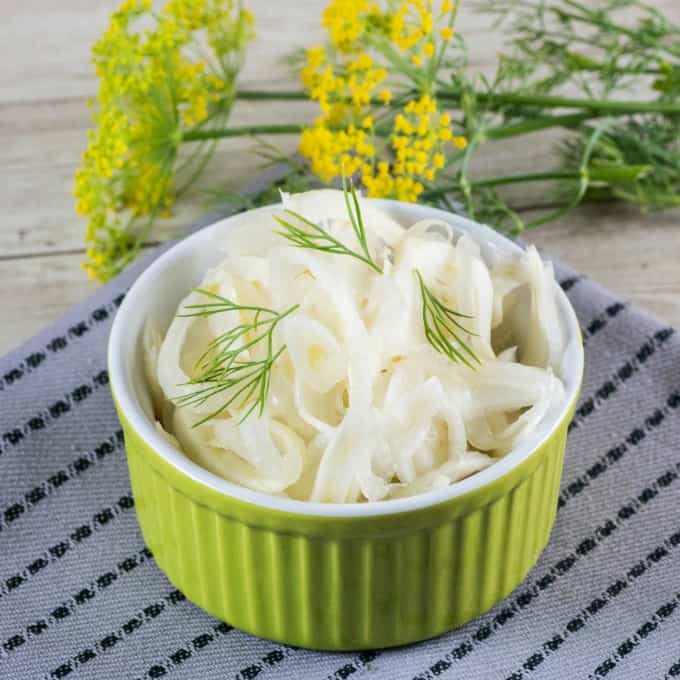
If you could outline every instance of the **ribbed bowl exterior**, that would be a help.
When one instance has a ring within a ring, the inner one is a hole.
[[[229,624],[262,637],[302,647],[335,650],[388,647],[429,638],[459,626],[481,614],[508,595],[526,576],[548,541],[556,511],[568,422],[573,408],[544,443],[522,463],[497,480],[467,494],[439,504],[399,514],[358,517],[328,517],[280,512],[224,495],[185,475],[152,450],[134,431],[121,413],[136,511],[146,543],[169,580],[198,606]]]

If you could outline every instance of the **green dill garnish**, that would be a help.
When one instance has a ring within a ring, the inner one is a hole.
[[[233,312],[250,316],[250,320],[242,322],[213,339],[196,362],[191,380],[182,385],[196,385],[197,389],[174,400],[178,406],[200,406],[216,395],[224,394],[224,401],[212,412],[195,423],[194,427],[218,416],[230,407],[242,409],[250,405],[238,422],[242,422],[255,411],[262,416],[268,392],[273,365],[286,349],[286,344],[275,349],[273,334],[280,321],[297,309],[299,305],[294,305],[282,312],[254,305],[240,305],[227,298],[203,289],[197,289],[196,292],[210,298],[210,302],[185,306],[187,312],[177,316],[188,316],[207,317],[214,314]],[[259,354],[262,358],[254,358],[253,354]]]
[[[357,195],[352,181],[350,179],[348,192],[346,180],[343,175],[343,192],[348,214],[354,233],[361,249],[360,253],[353,250],[337,239],[322,227],[296,212],[288,209],[283,211],[300,223],[297,225],[279,216],[274,216],[278,223],[282,226],[284,230],[275,232],[282,236],[295,246],[300,248],[316,250],[322,252],[350,256],[364,262],[376,272],[382,275],[382,270],[372,257],[368,246],[365,229]]]
[[[470,335],[475,335],[463,326],[457,319],[469,319],[473,317],[454,310],[443,304],[426,285],[419,271],[414,269],[417,278],[422,300],[422,317],[425,336],[430,345],[438,352],[446,356],[455,363],[461,362],[474,369],[473,363],[480,365],[480,360],[472,349],[461,337],[460,332]]]

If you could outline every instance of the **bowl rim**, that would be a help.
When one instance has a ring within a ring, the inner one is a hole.
[[[315,517],[356,517],[387,516],[420,510],[446,502],[489,486],[520,466],[546,443],[572,411],[580,389],[584,364],[584,355],[580,327],[573,308],[564,291],[558,285],[556,289],[563,318],[567,321],[568,338],[575,341],[576,357],[569,376],[567,392],[559,411],[552,414],[549,426],[542,422],[543,431],[540,437],[530,437],[485,469],[443,488],[406,497],[361,503],[325,503],[285,498],[250,489],[224,479],[197,464],[160,434],[145,412],[135,392],[132,379],[132,350],[126,353],[125,346],[135,344],[125,336],[132,315],[139,316],[140,305],[145,309],[144,291],[151,287],[152,281],[177,259],[199,246],[214,232],[240,220],[248,213],[273,211],[282,207],[279,203],[218,219],[179,241],[154,260],[133,283],[116,313],[109,338],[107,356],[110,383],[115,402],[129,425],[143,442],[180,473],[197,483],[227,497],[277,512]],[[435,208],[386,199],[366,199],[393,214],[411,215],[410,219],[438,218],[471,235],[478,243],[483,237],[490,243],[502,243],[504,247],[519,253],[523,251],[520,246],[487,226],[464,217]]]

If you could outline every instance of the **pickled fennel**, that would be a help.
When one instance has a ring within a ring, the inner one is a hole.
[[[244,213],[235,224],[219,233],[218,244],[225,257],[181,303],[164,336],[150,322],[145,333],[145,365],[160,431],[192,460],[222,478],[261,492],[303,500],[340,503],[374,501],[418,494],[456,482],[494,463],[528,437],[565,394],[559,373],[566,337],[558,313],[552,265],[542,262],[536,250],[484,259],[478,242],[441,221],[430,219],[402,226],[373,203],[341,191],[323,190],[284,196],[282,210]]]

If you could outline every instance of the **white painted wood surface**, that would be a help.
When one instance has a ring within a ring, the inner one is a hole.
[[[84,145],[90,114],[85,102],[96,93],[96,81],[89,60],[89,48],[106,25],[109,14],[119,3],[113,0],[1,0],[0,13],[0,354],[15,346],[96,289],[81,270],[83,222],[74,215],[71,193],[72,177]],[[583,208],[561,220],[531,232],[528,236],[547,251],[667,321],[680,327],[680,211],[645,216],[630,208],[600,206]],[[274,3],[269,0],[246,0],[255,13],[258,39],[252,44],[241,82],[243,87],[278,87],[296,84],[280,59],[294,47],[321,41],[320,14],[326,0],[300,0]],[[201,182],[182,203],[174,217],[163,225],[164,233],[176,232],[207,209],[206,188],[238,189],[258,174],[257,161],[248,151],[251,142],[241,139],[224,141]],[[531,168],[551,156],[551,134],[532,139],[530,151],[523,140],[493,145],[479,161],[480,169],[506,167],[516,170]],[[502,42],[485,17],[475,14],[464,0],[458,28],[470,43],[472,66],[486,71],[495,61]],[[314,112],[306,103],[256,104],[237,104],[231,123],[305,122]],[[657,0],[653,3],[680,22],[680,4],[675,0]],[[523,194],[521,203],[530,209],[540,204],[540,194]],[[295,137],[276,139],[285,150],[294,148]]]

